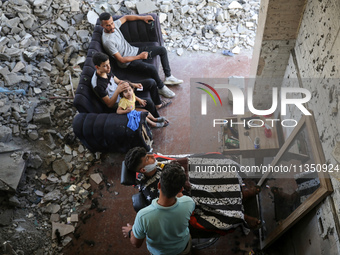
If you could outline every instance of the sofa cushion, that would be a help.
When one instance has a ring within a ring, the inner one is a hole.
[[[142,131],[142,124],[146,127],[145,122],[147,112],[141,112],[141,119],[139,128],[135,131],[133,131],[129,128],[127,128],[127,124],[128,120],[126,115],[120,115],[113,113],[108,114],[104,113],[100,114],[90,113],[81,113],[76,115],[73,122],[73,129],[75,134],[90,151],[112,151],[126,153],[131,148],[139,146],[150,149],[143,138]],[[153,137],[148,127],[147,132],[149,137]]]

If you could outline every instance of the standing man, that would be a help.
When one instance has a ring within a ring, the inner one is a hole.
[[[145,16],[130,15],[126,15],[115,21],[113,21],[112,16],[108,13],[102,13],[99,17],[101,25],[104,29],[102,36],[103,47],[108,54],[114,57],[121,68],[128,68],[132,71],[138,71],[147,73],[152,78],[156,81],[159,93],[165,97],[171,98],[175,96],[175,93],[168,89],[164,84],[169,85],[173,85],[183,83],[183,80],[180,80],[171,75],[171,72],[166,49],[162,46],[145,46],[140,48],[132,46],[126,41],[119,28],[123,24],[128,21],[142,20],[146,22],[153,21],[153,17],[149,15]],[[161,80],[155,66],[143,61],[143,60],[157,56],[158,55],[160,56],[163,69],[166,77],[164,83]]]
[[[178,254],[182,255],[190,253],[191,245],[191,239],[188,226],[190,217],[195,207],[195,203],[190,197],[184,196],[182,193],[186,178],[185,173],[178,164],[169,164],[164,167],[158,184],[159,198],[154,199],[150,205],[142,209],[138,212],[133,226],[129,225],[122,227],[123,236],[130,239],[130,243],[138,249],[141,245],[146,237],[147,248],[151,254]]]

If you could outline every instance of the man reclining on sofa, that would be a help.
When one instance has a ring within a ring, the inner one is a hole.
[[[147,22],[145,23],[153,22],[153,17],[149,15],[145,16],[129,15],[124,16],[114,22],[110,13],[102,13],[99,17],[102,26],[104,30],[102,36],[102,41],[104,49],[109,55],[114,57],[120,68],[127,68],[132,72],[143,72],[147,74],[156,81],[159,93],[165,97],[171,98],[175,96],[175,93],[168,89],[164,84],[173,85],[183,83],[183,80],[180,80],[171,75],[171,72],[166,49],[162,46],[148,46],[138,47],[132,46],[126,41],[119,28],[123,24],[128,21],[141,20]],[[161,57],[162,66],[166,77],[164,83],[160,79],[158,72],[154,65],[153,65],[142,60],[156,57],[157,55]]]
[[[206,172],[201,172],[189,171],[189,180],[185,187],[186,192],[182,193],[188,195],[195,201],[196,207],[191,222],[194,226],[215,231],[226,231],[241,226],[246,234],[250,229],[257,229],[260,225],[261,221],[253,217],[244,214],[243,201],[251,197],[256,195],[259,191],[254,184],[247,182],[247,186],[242,186],[242,180],[237,172],[226,172],[210,174]],[[125,165],[129,171],[142,173],[143,174],[139,181],[140,190],[145,198],[146,205],[150,204],[152,200],[158,197],[158,193],[157,186],[164,164],[158,163],[153,154],[148,154],[144,148],[136,147],[128,151],[125,158]],[[198,165],[238,165],[236,162],[226,159],[224,155],[218,154],[210,154],[199,157],[189,157],[186,163],[180,162],[183,166]]]
[[[113,108],[113,112],[116,112],[120,98],[119,94],[125,90],[129,88],[128,83],[125,83],[113,74],[112,74],[110,65],[109,56],[102,52],[98,52],[91,56],[96,69],[92,77],[91,82],[94,92],[99,99],[109,108]],[[130,82],[134,87],[134,88],[150,92],[151,97],[155,105],[146,105],[146,109],[153,113],[158,111],[157,110],[169,104],[169,102],[161,102],[158,94],[157,89],[154,83],[148,82],[144,82],[144,86],[140,83],[134,83]]]

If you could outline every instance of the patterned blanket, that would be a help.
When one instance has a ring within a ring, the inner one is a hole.
[[[195,202],[196,206],[191,221],[196,227],[209,230],[221,230],[226,231],[241,226],[246,234],[249,231],[244,220],[244,211],[242,201],[242,197],[241,188],[242,180],[238,173],[240,165],[230,159],[226,159],[224,155],[216,154],[193,155],[188,157],[188,164],[190,166],[186,169],[188,174],[190,185],[190,189],[187,188],[184,194],[190,196]],[[166,164],[170,162],[166,159],[162,161],[162,158],[157,158],[158,162],[162,162],[158,167],[156,174],[150,178],[141,175],[139,179],[139,188],[149,205],[153,199],[158,197],[158,193],[157,184],[159,180],[162,168]]]

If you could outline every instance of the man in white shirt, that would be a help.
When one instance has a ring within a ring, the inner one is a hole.
[[[127,68],[132,71],[141,71],[146,73],[155,80],[160,94],[166,97],[171,98],[175,96],[175,93],[168,89],[165,85],[173,85],[183,83],[183,80],[180,80],[171,75],[171,71],[166,50],[163,46],[145,46],[140,48],[132,46],[126,41],[119,28],[123,24],[128,21],[142,20],[146,22],[153,21],[153,17],[149,15],[145,16],[130,15],[126,15],[115,21],[113,21],[112,16],[108,13],[103,13],[98,17],[101,21],[101,25],[104,29],[102,36],[103,47],[108,54],[114,57],[121,68]],[[160,56],[163,69],[166,77],[164,83],[160,78],[155,66],[144,61],[143,60],[157,56],[158,55]]]

